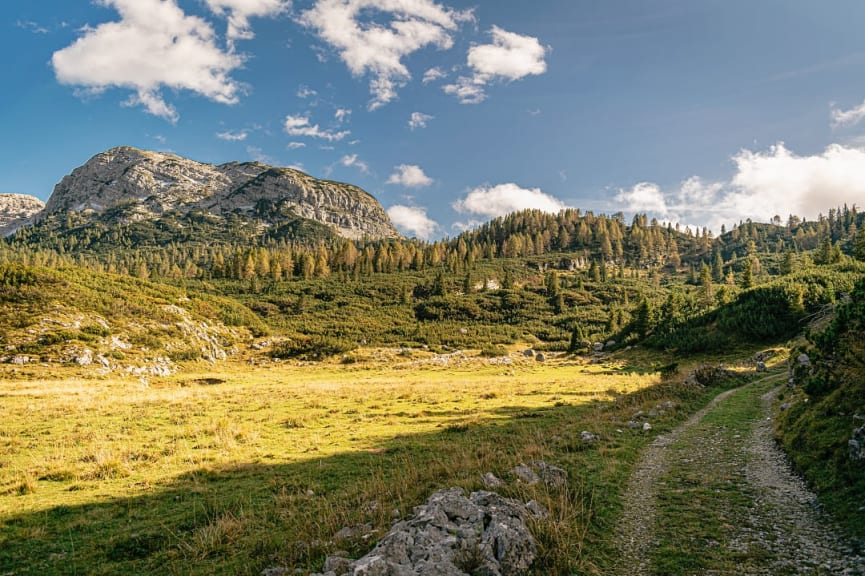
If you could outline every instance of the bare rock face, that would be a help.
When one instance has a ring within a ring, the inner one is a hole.
[[[354,239],[364,237],[376,239],[400,236],[376,199],[357,187],[341,183],[319,180],[294,169],[272,167],[259,163],[229,163],[217,166],[189,160],[172,154],[144,151],[129,147],[120,147],[98,154],[58,183],[45,207],[44,215],[66,211],[78,212],[84,215],[102,215],[114,208],[123,208],[124,219],[131,220],[153,220],[169,212],[183,215],[193,211],[225,217],[231,214],[257,218],[270,225],[277,225],[286,212],[327,225],[341,236]]]
[[[370,553],[358,560],[353,561],[340,557],[330,557],[325,565],[325,572],[317,576],[467,576],[471,574],[482,574],[490,576],[519,576],[528,572],[537,555],[537,546],[527,526],[527,521],[547,512],[532,501],[532,506],[485,491],[474,492],[468,498],[461,488],[451,488],[434,493],[426,503],[414,509],[414,514],[410,519],[396,523]]]
[[[0,194],[0,236],[7,236],[13,233],[19,228],[29,222],[33,217],[44,209],[45,205],[41,200],[32,196],[15,194]]]

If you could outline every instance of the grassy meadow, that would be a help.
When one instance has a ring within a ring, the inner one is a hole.
[[[483,473],[492,472],[507,481],[502,494],[544,503],[553,514],[533,527],[543,553],[536,565],[539,574],[601,574],[611,558],[607,540],[618,510],[618,496],[639,449],[657,433],[669,429],[718,391],[666,382],[640,357],[593,366],[565,356],[542,363],[512,353],[510,365],[470,355],[435,356],[416,352],[409,358],[395,351],[368,350],[354,363],[273,363],[268,366],[191,364],[174,376],[149,379],[95,377],[72,367],[41,373],[39,367],[0,372],[0,574],[255,574],[272,565],[314,571],[329,551],[344,550],[360,555],[372,546],[395,518],[406,516],[434,490],[455,485],[479,490]],[[566,469],[571,481],[565,490],[517,484],[507,473],[516,464],[541,459]],[[653,431],[634,430],[624,425],[638,411],[648,412],[667,400],[676,406],[651,419]],[[368,524],[368,529],[346,540],[333,541],[340,528]],[[579,437],[584,429],[600,435],[600,442],[585,443]]]

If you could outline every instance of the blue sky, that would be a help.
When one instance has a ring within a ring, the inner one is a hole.
[[[859,0],[554,0],[479,0],[475,2],[418,0],[10,0],[0,39],[4,88],[0,93],[0,192],[31,194],[45,200],[63,176],[98,152],[121,144],[166,151],[209,163],[252,160],[297,167],[313,175],[357,184],[376,196],[405,234],[436,239],[513,210],[534,207],[554,211],[566,206],[601,212],[646,212],[659,219],[714,229],[748,218],[763,221],[792,213],[810,218],[841,203],[865,205],[865,41],[861,33],[865,4]]]

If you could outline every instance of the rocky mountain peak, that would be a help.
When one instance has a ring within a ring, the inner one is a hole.
[[[194,161],[169,153],[149,151],[123,146],[100,153],[62,179],[47,202],[43,215],[69,211],[97,217],[117,207],[123,207],[123,218],[134,220],[155,220],[168,213],[183,215],[195,211],[226,218],[229,214],[263,219],[266,225],[277,225],[286,212],[327,225],[340,235],[350,238],[386,238],[399,236],[382,207],[374,197],[352,185],[320,180],[293,169],[270,166],[256,162],[213,165]],[[263,214],[261,206],[267,206],[272,209]]]
[[[29,222],[33,217],[44,209],[45,203],[33,196],[17,194],[0,194],[0,236],[6,236],[13,233],[19,228]]]

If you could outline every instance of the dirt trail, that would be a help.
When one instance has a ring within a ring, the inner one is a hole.
[[[832,522],[821,510],[814,495],[794,473],[772,437],[771,404],[775,390],[758,397],[754,385],[722,393],[670,434],[658,436],[643,454],[634,471],[624,498],[624,512],[618,526],[616,574],[631,576],[660,573],[652,564],[653,553],[665,535],[659,534],[657,528],[660,517],[659,498],[703,479],[707,486],[719,478],[733,478],[737,500],[722,501],[729,496],[722,491],[713,496],[715,509],[721,510],[725,526],[722,541],[710,543],[718,558],[727,556],[715,566],[686,533],[679,535],[684,558],[692,551],[702,565],[699,570],[689,569],[687,560],[675,568],[682,574],[803,575],[865,575],[865,558],[854,553]],[[753,394],[761,406],[747,422],[737,421],[747,432],[737,435],[726,425],[700,425],[708,413],[738,418],[725,401],[733,394]],[[675,478],[680,474],[686,477],[679,486]]]

